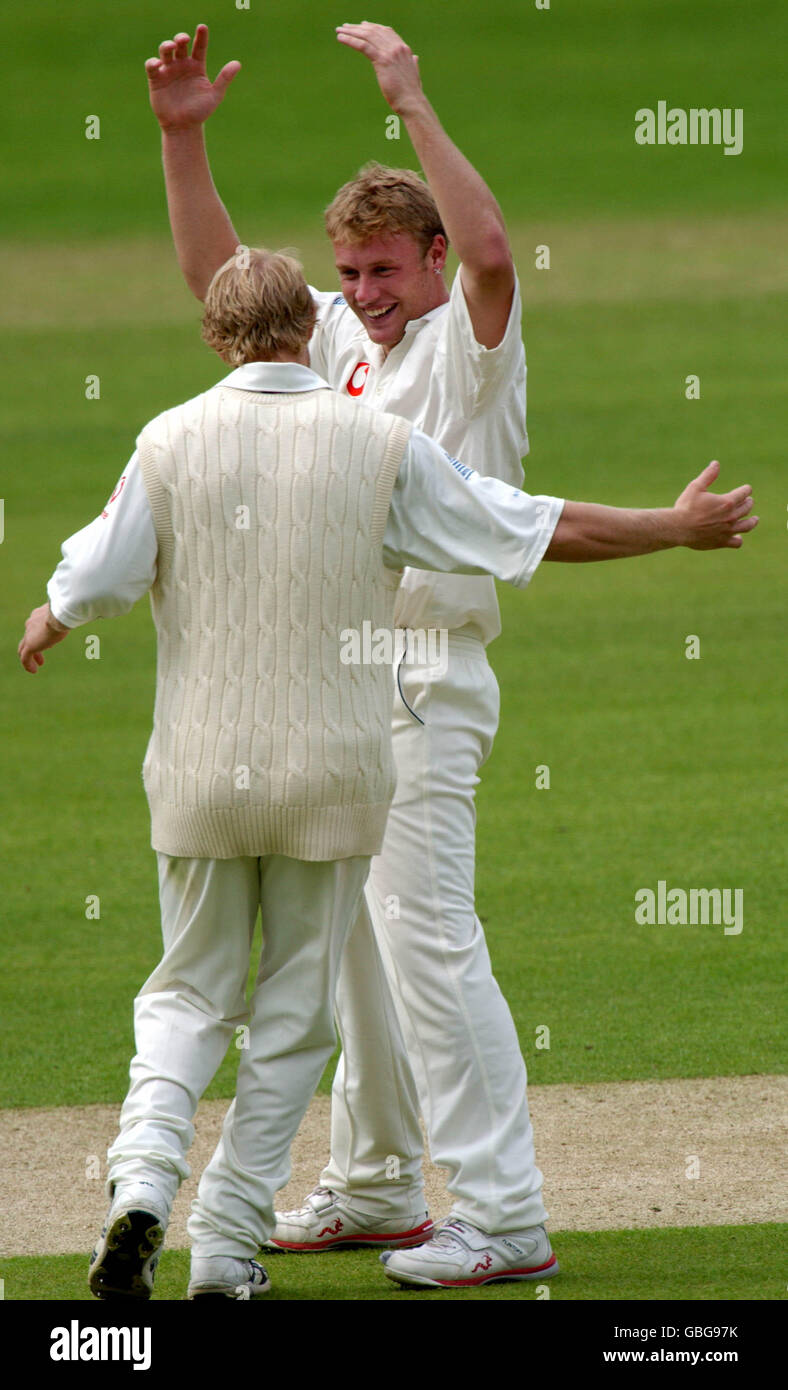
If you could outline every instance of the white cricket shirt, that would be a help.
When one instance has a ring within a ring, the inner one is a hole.
[[[334,389],[370,407],[402,415],[481,475],[498,477],[518,488],[524,479],[520,460],[529,452],[526,425],[526,363],[521,331],[521,296],[517,278],[505,336],[493,350],[476,342],[458,267],[448,302],[407,323],[403,339],[384,357],[382,349],[368,338],[366,331],[341,294],[310,289],[318,305],[318,321],[309,345],[311,365]],[[476,637],[486,644],[501,632],[500,614],[493,580],[406,570],[398,594],[394,618],[399,626],[444,628]]]
[[[497,479],[483,477],[454,458],[421,431],[413,429],[393,491],[383,546],[385,564],[394,570],[406,566],[439,567],[467,577],[489,572],[518,587],[526,587],[546,550],[563,508],[563,499],[529,495]],[[149,502],[135,451],[100,516],[62,544],[62,559],[46,588],[55,619],[70,627],[126,613],[156,580],[157,540]],[[232,372],[219,385],[270,392],[330,389],[310,368],[288,363],[250,363]]]

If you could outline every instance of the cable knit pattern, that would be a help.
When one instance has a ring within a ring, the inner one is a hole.
[[[151,813],[153,849],[177,856],[221,858],[282,854],[305,860],[326,860],[379,853],[395,780],[390,736],[391,674],[389,665],[344,665],[340,658],[343,629],[391,628],[398,576],[383,565],[382,546],[391,493],[412,426],[398,417],[366,410],[325,389],[283,395],[218,386],[147,424],[137,444],[159,543],[158,572],[150,597],[158,636],[157,684],[153,732],[142,768]]]

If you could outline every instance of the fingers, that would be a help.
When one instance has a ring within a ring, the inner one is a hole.
[[[159,56],[146,61],[145,66],[148,77],[152,79],[176,62],[187,60],[189,55],[190,34],[181,31],[171,40],[164,40],[159,47]],[[195,61],[205,66],[209,33],[207,25],[197,25],[191,57]]]
[[[363,39],[337,31],[337,38],[342,44],[369,55],[374,51],[371,45]]]
[[[724,514],[731,528],[737,531],[752,530],[758,519],[751,518],[748,522],[744,520],[753,507],[753,500],[750,487],[746,485],[718,499],[724,506],[725,510]]]
[[[208,27],[204,24],[198,24],[195,33],[195,37],[192,52],[192,58],[199,62],[205,62],[208,45],[209,32]]]
[[[743,485],[731,491],[727,496],[736,506],[740,505],[748,501],[752,506],[752,490],[751,485]]]
[[[726,541],[722,548],[740,548],[743,543],[743,536],[755,529],[759,522],[760,518],[756,516],[748,519],[736,525],[736,533]]]
[[[346,23],[336,27],[338,32],[343,31],[359,36],[367,36],[371,37],[376,34],[381,36],[384,34],[398,38],[395,30],[389,26],[382,25],[368,21],[364,21],[358,24]]]
[[[706,468],[691,482],[690,487],[700,490],[706,490],[718,476],[720,469],[719,461],[715,460],[708,464]]]
[[[217,76],[213,84],[214,88],[223,95],[227,87],[241,69],[241,62],[234,60],[224,66]]]
[[[30,673],[35,674],[40,666],[44,664],[44,659],[43,654],[38,652],[30,654],[24,649],[24,638],[19,647],[18,653],[23,668]]]
[[[743,520],[751,510],[753,503],[752,497],[737,505],[734,505],[732,509],[732,515],[736,521]]]
[[[167,67],[176,61],[181,61],[189,57],[190,34],[181,31],[171,40],[164,40],[159,47],[159,62]],[[206,26],[199,26],[196,32],[192,56],[198,61],[203,61],[207,50],[208,32]],[[146,64],[147,69],[154,60],[150,60]]]
[[[385,41],[393,40],[403,47],[407,47],[394,30],[386,26],[365,21],[360,24],[352,24],[346,23],[336,27],[336,34],[339,41],[345,44],[370,55],[374,53],[380,55],[384,48]]]

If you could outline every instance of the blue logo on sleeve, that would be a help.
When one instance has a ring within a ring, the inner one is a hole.
[[[457,459],[449,455],[445,450],[445,456],[459,474],[466,480],[474,476],[474,470]]]

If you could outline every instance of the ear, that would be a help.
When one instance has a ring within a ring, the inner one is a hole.
[[[444,269],[446,261],[448,248],[448,243],[446,237],[441,234],[436,234],[428,251],[428,261],[430,269],[435,273],[439,273]]]

